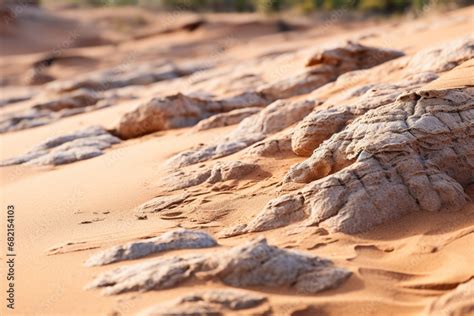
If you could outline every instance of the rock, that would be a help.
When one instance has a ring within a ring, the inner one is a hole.
[[[245,152],[245,155],[251,156],[272,157],[280,154],[287,153],[292,153],[291,140],[291,133],[287,133],[283,135],[278,135],[272,136],[257,143],[248,148]]]
[[[250,232],[258,232],[285,226],[291,223],[305,219],[307,215],[304,209],[304,197],[301,195],[285,195],[270,201],[261,213],[257,216],[247,225],[238,225],[225,229],[221,233],[221,237],[230,237]]]
[[[265,83],[261,80],[256,80],[257,74],[249,75],[253,79],[248,81],[249,84],[243,92],[241,87],[233,93],[227,93],[223,96],[215,96],[179,93],[160,98],[155,98],[132,111],[125,114],[117,127],[117,133],[122,138],[131,138],[166,129],[183,127],[195,125],[200,121],[214,115],[248,107],[263,107],[280,98],[285,98],[309,92],[335,79],[341,74],[347,71],[369,67],[403,55],[402,52],[368,47],[352,43],[348,43],[341,47],[325,49],[318,53],[316,59],[308,64],[309,68],[302,73],[284,80],[272,83]],[[258,87],[254,87],[256,83],[260,83]],[[220,122],[220,118],[214,119]]]
[[[160,304],[147,309],[139,314],[140,316],[191,315],[222,315],[228,312],[246,310],[262,305],[266,301],[266,297],[246,291],[225,289],[212,290],[195,294],[191,294],[180,297],[172,301]]]
[[[182,249],[203,248],[216,246],[217,243],[211,236],[204,232],[195,231],[184,229],[178,229],[180,230],[169,231],[159,236],[138,241],[119,246],[116,246],[94,255],[88,259],[85,263],[86,266],[98,266],[126,260],[132,260],[144,257],[149,255],[171,250]]]
[[[308,214],[306,225],[323,225],[333,231],[354,233],[366,231],[377,225],[411,212],[424,211],[459,211],[468,200],[462,188],[474,180],[474,144],[472,131],[474,110],[474,88],[441,90],[424,90],[400,96],[396,102],[379,107],[359,117],[319,146],[307,160],[292,167],[286,175],[285,181],[308,183],[298,194],[291,194],[284,199],[291,201],[297,200],[301,194],[304,200],[304,214]],[[278,199],[270,203],[257,218],[263,218],[269,222],[278,211]],[[299,208],[295,208],[296,216],[303,214]],[[292,218],[286,224],[292,223]]]
[[[162,98],[155,98],[132,111],[125,114],[120,121],[116,129],[116,133],[122,138],[125,139],[137,137],[161,130],[191,126],[206,118],[218,113],[226,112],[245,107],[260,107],[265,105],[267,102],[257,95],[252,95],[248,94],[230,97],[225,99],[217,99],[209,97],[195,96],[190,96],[180,93]]]
[[[66,109],[82,108],[96,104],[101,98],[98,94],[90,90],[85,89],[81,89],[69,94],[64,95],[52,100],[38,103],[33,105],[33,109],[40,110],[54,111],[55,112]]]
[[[431,304],[426,308],[425,314],[431,316],[446,316],[469,315],[474,312],[474,279],[461,284],[454,289],[439,297],[433,300]]]
[[[474,37],[471,35],[456,39],[448,43],[444,43],[434,48],[428,48],[417,53],[411,59],[400,61],[403,67],[406,68],[409,74],[416,74],[424,72],[433,72],[438,73],[447,71],[452,69],[466,61],[471,60],[474,56]]]
[[[98,71],[93,73],[89,73],[78,77],[72,80],[62,80],[53,82],[48,84],[47,88],[52,91],[59,92],[67,92],[82,89],[90,89],[96,91],[101,91],[135,85],[145,85],[159,81],[172,79],[189,75],[195,72],[204,70],[207,67],[192,65],[183,65],[179,66],[168,63],[143,63],[139,64],[135,63],[128,64],[126,63],[118,67]]]
[[[58,165],[70,163],[81,160],[92,158],[103,154],[103,150],[108,148],[121,141],[102,128],[97,126],[93,126],[73,133],[51,138],[33,148],[25,154],[17,157],[5,160],[0,162],[0,166],[4,166],[21,164],[42,165]]]
[[[144,203],[137,208],[136,212],[148,213],[152,213],[159,212],[167,208],[183,202],[191,196],[187,192],[182,194],[173,196],[165,196],[157,197],[151,200]]]
[[[111,105],[103,100],[103,96],[92,91],[83,89],[69,94],[62,95],[48,101],[38,101],[34,102],[32,107],[25,110],[21,110],[10,113],[0,120],[0,133],[15,131],[49,124],[61,118],[86,112],[92,110],[103,108]]]
[[[260,88],[259,92],[271,99],[280,99],[302,94],[308,93],[317,88],[336,79],[339,75],[353,70],[370,68],[396,58],[405,55],[399,51],[366,46],[351,42],[347,42],[346,44],[322,49],[316,52],[308,61],[306,65],[307,68],[300,74],[272,83]]]
[[[196,279],[211,279],[235,287],[265,286],[282,288],[287,287],[305,293],[316,293],[320,291],[337,287],[350,276],[351,272],[334,266],[331,261],[317,257],[294,251],[281,249],[268,245],[265,239],[261,238],[241,245],[214,253],[186,256],[178,256],[166,258],[152,259],[143,263],[122,267],[103,273],[90,283],[87,288],[105,288],[104,294],[118,294],[133,291],[142,291],[159,290],[174,287],[187,280]]]
[[[176,172],[167,177],[164,182],[164,186],[171,190],[176,190],[183,189],[198,185],[206,182],[210,184],[232,180],[237,180],[251,173],[257,169],[259,165],[238,161],[227,161],[225,162],[217,162],[210,168],[203,171],[199,170],[190,172],[182,170]]]
[[[207,119],[202,120],[194,127],[194,131],[200,131],[215,128],[233,125],[240,123],[243,119],[258,113],[262,108],[254,108],[246,108],[234,110],[226,113],[222,113],[218,114],[212,116]]]
[[[474,58],[474,39],[464,38],[450,42],[440,47],[431,48],[421,51],[413,56],[394,61],[394,68],[401,68],[404,79],[394,84],[380,83],[373,83],[358,85],[347,92],[338,94],[325,102],[332,106],[325,110],[316,110],[306,117],[295,129],[292,139],[292,149],[298,155],[308,157],[325,140],[343,128],[348,121],[361,115],[372,109],[394,102],[398,96],[415,91],[425,84],[438,78],[438,73],[449,70],[469,59]],[[344,89],[346,77],[350,79],[351,73],[340,76],[331,88],[338,91]],[[367,78],[373,77],[378,78],[377,73],[381,71],[380,66],[379,69],[371,69],[359,74]],[[351,102],[344,104],[349,99],[355,99]],[[317,90],[313,96],[318,97]]]
[[[204,146],[203,148],[183,152],[171,158],[168,162],[169,167],[181,167],[204,161],[229,155],[239,151],[263,139],[269,135],[285,129],[300,120],[313,110],[314,106],[314,101],[298,101],[278,100],[265,108],[257,114],[243,120],[234,131],[223,137],[217,144]]]

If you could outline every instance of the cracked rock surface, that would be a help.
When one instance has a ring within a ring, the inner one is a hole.
[[[424,85],[438,78],[438,74],[451,69],[469,59],[474,57],[474,40],[470,38],[462,38],[448,43],[440,47],[426,49],[410,57],[393,61],[394,66],[402,67],[405,79],[395,83],[376,83],[357,86],[342,94],[338,94],[327,102],[332,105],[327,109],[314,111],[302,120],[295,129],[292,138],[292,149],[299,156],[310,156],[319,145],[333,134],[340,131],[348,121],[354,119],[372,109],[394,102],[398,96],[415,91]],[[363,75],[370,77],[371,72],[378,73],[379,69],[371,69],[354,76]],[[346,79],[343,74],[335,83],[335,88],[339,84],[344,85]],[[316,90],[315,96],[319,95]],[[347,80],[351,80],[349,75]]]
[[[120,143],[120,139],[110,134],[102,127],[92,126],[73,133],[51,138],[33,148],[25,154],[0,162],[0,166],[16,165],[20,164],[43,165],[60,165],[70,163],[81,160],[92,158],[103,154],[103,150],[108,148],[115,144]]]
[[[96,254],[89,258],[85,263],[86,266],[97,266],[104,265],[120,261],[138,259],[153,254],[171,250],[181,249],[204,248],[216,246],[217,242],[208,234],[204,232],[184,229],[179,229],[177,230],[169,231],[159,236],[129,243],[124,245],[116,246]]]
[[[174,300],[151,307],[140,313],[140,316],[191,315],[223,315],[228,312],[236,312],[240,311],[244,312],[261,305],[266,301],[266,297],[246,291],[225,289],[211,290],[204,292],[182,296]]]
[[[359,117],[319,146],[308,159],[292,167],[286,175],[285,181],[308,183],[298,194],[290,194],[269,202],[266,208],[251,223],[224,231],[224,235],[235,235],[243,232],[264,230],[287,225],[304,217],[308,225],[324,225],[335,231],[354,233],[366,231],[374,226],[411,212],[424,211],[451,211],[460,210],[468,199],[462,188],[474,181],[474,137],[473,133],[474,111],[474,88],[439,90],[421,90],[400,96],[396,102],[382,106]]]
[[[104,294],[118,294],[133,291],[142,291],[159,290],[174,287],[187,280],[194,279],[211,279],[235,287],[265,286],[272,287],[287,287],[303,293],[316,293],[323,290],[337,287],[352,274],[347,270],[336,267],[328,260],[294,251],[281,249],[267,244],[265,238],[261,238],[215,253],[154,259],[135,265],[121,267],[101,274],[89,284],[87,288],[104,288]]]

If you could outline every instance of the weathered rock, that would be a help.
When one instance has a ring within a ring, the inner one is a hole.
[[[431,304],[426,308],[425,314],[431,316],[452,316],[471,315],[474,311],[474,279],[472,279],[465,283],[461,284],[454,289],[439,297],[433,300]]]
[[[125,139],[137,137],[161,130],[190,126],[194,125],[201,120],[218,113],[227,112],[237,109],[247,107],[261,107],[267,104],[258,94],[247,94],[235,96],[223,99],[216,99],[211,97],[197,96],[190,96],[179,93],[163,98],[155,98],[132,111],[125,114],[120,121],[115,131],[120,137]]]
[[[165,196],[157,197],[140,205],[136,210],[138,212],[148,213],[152,213],[159,212],[167,208],[183,202],[191,196],[187,193],[182,193],[184,194],[169,196]]]
[[[283,135],[275,135],[267,138],[257,143],[246,149],[245,155],[251,156],[272,157],[280,154],[287,153],[292,153],[291,138],[291,133],[287,133]]]
[[[66,92],[85,88],[97,91],[101,91],[135,85],[144,85],[163,80],[167,80],[189,75],[195,72],[206,69],[206,67],[193,65],[182,65],[178,66],[170,63],[159,63],[155,64],[145,63],[140,64],[132,63],[117,67],[83,75],[71,80],[63,80],[50,83],[47,88],[53,91],[60,92]]]
[[[85,264],[87,266],[97,266],[104,265],[120,261],[138,259],[149,255],[166,251],[180,249],[203,248],[212,247],[217,245],[217,243],[211,236],[204,232],[182,229],[169,231],[159,236],[129,243],[124,245],[116,246],[96,254],[88,259]]]
[[[69,134],[49,139],[33,148],[25,154],[20,156],[2,161],[0,166],[4,166],[21,164],[44,165],[58,165],[70,163],[81,160],[92,158],[103,154],[103,150],[112,146],[120,142],[119,138],[114,137],[101,127],[94,126]]]
[[[186,295],[169,302],[160,304],[147,309],[138,314],[142,316],[189,315],[222,315],[230,311],[236,312],[253,308],[261,305],[266,301],[266,297],[246,291],[230,289],[221,289],[219,290],[212,290],[195,294]]]
[[[315,53],[308,61],[306,65],[307,68],[300,74],[272,83],[260,88],[259,91],[269,99],[279,99],[307,93],[329,82],[335,80],[339,75],[353,70],[370,68],[396,58],[403,56],[403,53],[399,51],[372,47],[362,45],[355,43],[349,42],[344,45],[322,49]]]
[[[284,250],[267,244],[266,239],[258,239],[245,244],[214,253],[189,256],[180,256],[161,259],[152,259],[144,263],[122,267],[103,273],[88,285],[88,288],[105,288],[104,294],[118,294],[133,291],[142,291],[159,290],[173,287],[187,280],[194,279],[212,279],[234,287],[264,286],[273,287],[289,287],[301,292],[314,293],[339,286],[344,281],[352,274],[348,270],[336,267],[328,260],[294,251]]]
[[[84,89],[80,89],[69,94],[64,95],[52,100],[38,103],[33,105],[33,109],[42,110],[52,111],[56,112],[64,109],[68,109],[81,108],[96,104],[101,98],[98,93],[96,93],[91,90]]]
[[[26,129],[49,124],[61,118],[103,108],[111,105],[106,100],[102,100],[103,96],[92,91],[83,89],[65,95],[59,96],[49,101],[38,101],[29,109],[13,112],[7,115],[0,122],[0,133]]]
[[[418,53],[411,57],[394,61],[395,67],[400,67],[405,78],[396,84],[377,83],[365,84],[361,86],[357,86],[344,93],[339,93],[334,97],[326,102],[332,106],[325,110],[316,110],[306,117],[295,129],[292,139],[292,149],[299,156],[310,156],[319,145],[333,134],[341,130],[349,120],[356,118],[370,110],[395,101],[398,96],[415,91],[425,84],[438,78],[437,74],[451,69],[469,59],[474,57],[474,41],[470,38],[462,38],[443,45],[442,47],[429,48]],[[343,87],[347,76],[350,80],[351,72],[339,78],[331,89],[336,89],[339,82]],[[362,75],[371,78],[370,69]],[[356,99],[344,104],[349,99]],[[380,72],[379,68],[373,71]],[[319,95],[316,90],[315,96]]]
[[[452,69],[466,61],[471,60],[474,56],[474,37],[470,34],[469,36],[456,39],[448,43],[444,43],[434,48],[428,48],[419,52],[412,57],[406,60],[400,60],[401,66],[405,68],[408,74],[416,74],[424,72],[433,72],[438,73],[447,71]]]
[[[368,47],[352,43],[348,43],[341,47],[322,49],[307,66],[311,66],[300,74],[275,83],[266,83],[261,80],[260,86],[255,88],[255,79],[250,80],[247,90],[230,93],[220,97],[212,96],[175,94],[162,98],[156,98],[140,106],[136,109],[124,115],[117,128],[117,134],[124,138],[132,138],[165,129],[176,128],[194,125],[200,121],[214,115],[248,107],[263,107],[280,98],[285,98],[309,92],[327,83],[336,79],[338,75],[351,70],[366,68],[402,56],[402,52]]]
[[[216,145],[210,145],[194,150],[183,152],[173,157],[168,161],[168,165],[180,167],[190,165],[195,163],[217,158],[229,155],[239,151],[263,139],[269,135],[284,129],[299,121],[314,109],[314,101],[297,101],[277,100],[257,114],[245,119],[239,124],[237,128],[224,137]]]
[[[211,184],[231,180],[238,180],[259,168],[257,164],[238,161],[226,161],[224,162],[217,162],[210,168],[203,171],[199,170],[189,172],[185,170],[181,170],[174,173],[167,177],[164,181],[164,185],[170,190],[175,190],[187,188],[201,184],[205,182]]]
[[[251,108],[246,108],[234,110],[226,113],[222,113],[218,114],[212,116],[207,119],[202,120],[194,127],[194,131],[200,131],[215,128],[233,125],[240,123],[244,119],[248,117],[258,113],[262,108],[255,108],[249,107]]]
[[[309,183],[297,194],[291,194],[270,202],[260,215],[247,226],[241,226],[224,233],[234,235],[241,232],[268,229],[286,225],[305,215],[307,225],[323,225],[334,231],[353,233],[365,231],[377,225],[411,212],[422,211],[451,211],[460,210],[468,200],[462,188],[474,181],[474,137],[472,133],[474,112],[474,88],[463,89],[425,90],[400,96],[397,101],[368,112],[355,120],[342,130],[320,145],[307,160],[292,167],[286,177],[286,181]],[[287,215],[291,210],[280,206],[279,199],[292,203],[300,200],[302,195],[304,206],[293,207],[295,214]],[[275,216],[281,211],[285,214]]]
[[[291,223],[305,219],[307,216],[304,209],[304,198],[302,194],[296,195],[285,195],[270,201],[261,213],[254,218],[249,224],[243,224],[225,229],[221,232],[221,237],[230,237],[249,232],[258,232],[285,226]]]

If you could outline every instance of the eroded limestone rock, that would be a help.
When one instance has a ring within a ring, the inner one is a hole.
[[[202,120],[195,126],[194,130],[199,131],[206,130],[214,128],[227,126],[234,125],[240,123],[244,119],[248,117],[258,113],[262,108],[242,108],[244,109],[239,109],[224,113],[217,114],[212,116],[207,119]]]
[[[97,91],[101,91],[135,85],[145,85],[159,81],[172,79],[192,74],[192,73],[206,69],[204,66],[191,65],[176,65],[168,63],[160,63],[156,64],[144,63],[138,64],[135,63],[131,64],[127,64],[114,68],[102,70],[96,72],[83,75],[71,80],[62,80],[53,82],[48,84],[47,88],[53,91],[60,92],[66,92],[85,88]]]
[[[175,190],[187,188],[201,184],[205,182],[211,184],[231,180],[238,180],[259,168],[257,164],[238,161],[226,161],[224,162],[217,162],[210,168],[203,171],[199,170],[190,172],[183,170],[178,171],[172,174],[165,179],[165,186],[171,190]]]
[[[307,160],[292,167],[287,174],[285,181],[308,183],[298,194],[290,194],[270,202],[258,217],[248,224],[228,230],[225,234],[233,235],[249,231],[258,231],[286,225],[305,217],[305,225],[324,225],[332,230],[353,233],[365,231],[377,225],[411,212],[422,211],[451,211],[460,210],[468,199],[462,188],[474,181],[474,137],[473,133],[474,115],[474,88],[440,90],[424,90],[400,96],[396,102],[382,106],[359,117],[319,146]],[[305,206],[300,203],[290,209],[281,206],[280,199],[286,203],[294,203],[302,198]]]
[[[247,310],[261,305],[266,301],[266,297],[246,291],[230,289],[220,289],[182,296],[172,301],[160,304],[147,309],[139,314],[140,316],[191,315],[223,315],[231,311],[234,312],[241,311],[245,312]]]
[[[307,61],[305,70],[300,74],[263,86],[258,90],[270,99],[280,99],[302,94],[308,93],[321,86],[336,79],[339,75],[353,70],[370,68],[396,58],[403,56],[403,53],[399,51],[366,46],[351,42],[349,42],[344,45],[322,49],[318,51]]]
[[[204,232],[188,230],[186,229],[179,229],[177,230],[169,231],[159,236],[129,243],[124,245],[116,246],[96,254],[88,259],[85,264],[87,266],[97,266],[104,265],[120,261],[138,259],[149,255],[166,251],[179,249],[202,248],[212,247],[217,245],[217,242],[211,236]]]
[[[35,102],[31,108],[24,110],[13,112],[7,115],[0,122],[0,133],[8,132],[30,128],[48,124],[53,122],[61,118],[86,112],[92,110],[96,110],[111,105],[103,99],[103,96],[90,90],[82,89],[65,95],[57,96],[51,100],[47,101],[42,100]]]
[[[263,139],[267,136],[286,128],[299,121],[314,109],[314,101],[298,101],[278,100],[268,106],[257,114],[243,120],[237,127],[237,128],[224,137],[214,145],[209,145],[193,150],[183,152],[171,158],[168,162],[169,166],[181,167],[204,161],[229,155],[239,151]]]
[[[257,239],[236,247],[213,253],[187,256],[180,256],[156,259],[152,259],[144,263],[121,267],[101,274],[89,284],[87,288],[104,288],[104,294],[118,294],[133,291],[142,291],[159,290],[174,287],[187,280],[194,279],[212,279],[234,287],[266,286],[271,287],[288,287],[304,293],[316,293],[323,290],[337,287],[351,275],[350,271],[335,266],[328,260],[294,251],[281,249],[268,245],[265,239]]]
[[[211,115],[234,110],[246,107],[263,107],[267,102],[257,94],[248,93],[223,99],[217,99],[212,97],[196,96],[192,96],[180,93],[162,98],[155,98],[132,111],[125,114],[120,121],[115,131],[120,137],[125,139],[137,137],[161,130],[190,126],[194,125],[203,119],[210,117]]]
[[[233,93],[228,93],[224,96],[206,96],[193,94],[185,95],[180,93],[160,98],[156,98],[140,106],[136,109],[124,115],[117,128],[117,133],[123,138],[131,138],[166,129],[195,125],[200,121],[214,115],[248,107],[263,107],[278,99],[284,98],[307,93],[335,79],[342,73],[357,69],[367,68],[404,55],[398,51],[375,48],[352,43],[323,49],[313,56],[302,73],[280,81],[270,83],[260,80],[260,85],[256,87],[254,78],[244,90],[240,89]],[[259,77],[251,74],[250,78]]]
[[[365,113],[370,110],[395,101],[398,96],[415,91],[427,83],[437,79],[439,73],[449,70],[474,57],[474,40],[470,38],[461,38],[438,47],[425,49],[411,57],[393,61],[394,67],[401,67],[404,79],[394,84],[380,83],[372,83],[359,85],[342,93],[338,93],[327,101],[330,105],[329,109],[321,110],[317,109],[305,118],[295,129],[292,139],[292,149],[299,156],[310,156],[314,150],[325,140],[345,126],[347,122]],[[338,85],[344,86],[346,80],[351,80],[351,73],[347,73],[339,78],[331,89],[336,89]],[[354,76],[363,75],[370,78],[371,74],[369,70]],[[381,69],[373,69],[377,74]]]
[[[469,315],[474,313],[474,279],[472,279],[465,283],[461,284],[454,289],[439,297],[433,300],[433,302],[427,307],[426,311],[426,315],[433,316],[448,316]]]
[[[108,148],[120,142],[119,138],[114,137],[101,127],[93,126],[73,133],[60,136],[49,139],[33,148],[25,154],[20,156],[5,160],[0,163],[0,166],[4,166],[21,164],[44,165],[58,165],[70,163],[81,160],[92,158],[103,154],[103,150]]]

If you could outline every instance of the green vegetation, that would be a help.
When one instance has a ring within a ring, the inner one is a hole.
[[[307,13],[322,11],[336,10],[342,8],[357,11],[382,13],[386,14],[407,12],[408,11],[420,11],[429,6],[464,5],[469,4],[470,0],[68,0],[67,2],[90,6],[107,6],[130,5],[138,5],[146,7],[173,10],[213,11],[220,12],[242,12],[246,11],[250,12],[257,11],[267,13],[296,9],[302,12]],[[49,0],[43,0],[46,4]]]

